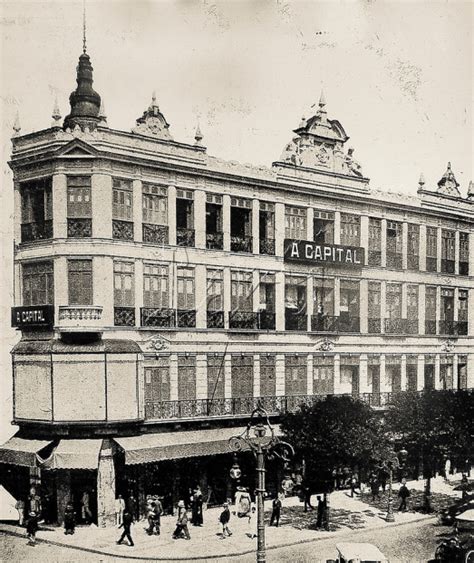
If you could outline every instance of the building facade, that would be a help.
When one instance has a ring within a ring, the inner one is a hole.
[[[324,98],[314,116],[301,122],[279,160],[267,168],[222,161],[208,154],[198,128],[193,145],[175,141],[154,97],[130,133],[110,129],[98,95],[92,88],[92,66],[86,52],[79,59],[77,89],[70,96],[71,112],[63,121],[56,107],[51,128],[25,135],[16,127],[10,164],[14,175],[15,219],[14,300],[11,322],[23,335],[13,350],[13,421],[21,431],[0,449],[4,484],[18,497],[34,482],[47,492],[53,516],[61,522],[66,500],[78,503],[84,491],[91,493],[92,509],[100,525],[112,523],[115,494],[133,491],[141,502],[147,493],[164,490],[170,501],[198,482],[218,503],[230,493],[228,437],[239,433],[259,399],[273,417],[327,394],[353,393],[378,408],[390,401],[390,393],[408,390],[472,388],[474,383],[474,347],[470,335],[474,326],[474,192],[462,197],[450,164],[435,188],[426,187],[422,178],[411,196],[373,190],[347,143],[348,137],[339,121],[328,118]]]

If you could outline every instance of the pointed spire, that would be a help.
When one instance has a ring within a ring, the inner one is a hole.
[[[19,117],[19,113],[17,110],[15,117],[14,123],[13,126],[13,130],[14,132],[13,137],[15,137],[19,135],[21,130],[20,118]]]
[[[469,200],[473,200],[474,198],[474,182],[471,180],[469,183],[468,188],[467,197]]]
[[[320,109],[323,109],[326,104],[325,95],[324,97],[324,92],[322,89],[321,92],[319,102],[318,106],[319,104]]]
[[[202,142],[203,136],[200,127],[199,123],[198,123],[195,134],[195,145],[201,145],[201,140]]]
[[[83,0],[83,53],[85,54],[87,49],[86,42],[86,7],[85,0]]]
[[[437,192],[442,194],[449,195],[456,197],[460,197],[459,187],[459,183],[457,182],[453,172],[452,171],[450,162],[448,162],[446,171],[438,183],[438,188]]]
[[[107,120],[107,116],[106,114],[104,101],[101,98],[101,102],[98,116],[101,122],[105,122],[105,124]]]
[[[59,109],[57,97],[56,96],[53,109],[52,116],[52,122],[51,127],[60,127],[60,126],[59,122],[62,116],[61,117],[60,109]]]

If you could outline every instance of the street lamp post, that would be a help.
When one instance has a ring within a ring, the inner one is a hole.
[[[256,467],[258,478],[256,493],[257,493],[257,563],[266,563],[265,544],[264,505],[265,481],[265,456],[269,459],[273,459],[277,457],[287,462],[294,454],[293,447],[289,444],[278,439],[275,435],[267,414],[260,402],[259,402],[256,409],[252,412],[251,417],[244,432],[240,435],[229,438],[229,447],[234,452],[251,449],[256,459]],[[254,435],[251,434],[252,430]]]
[[[407,452],[406,450],[402,449],[398,454],[393,451],[390,453],[390,457],[387,462],[388,467],[389,471],[389,488],[388,503],[386,521],[389,522],[394,522],[395,518],[393,508],[393,473],[394,469],[403,468],[406,460]]]

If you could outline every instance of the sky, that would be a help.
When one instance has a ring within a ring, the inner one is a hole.
[[[269,167],[279,156],[303,116],[311,116],[323,88],[329,119],[339,119],[350,138],[348,142],[373,188],[415,194],[420,173],[424,173],[427,189],[435,188],[449,160],[464,196],[473,174],[473,2],[449,1],[365,1],[341,2],[265,0],[243,1],[182,0],[170,1],[139,0],[87,2],[87,47],[94,69],[94,87],[104,101],[110,127],[129,131],[149,103],[153,90],[175,140],[192,143],[198,121],[210,155]],[[68,96],[75,87],[75,70],[82,47],[82,1],[0,1],[0,94],[2,188],[0,192],[2,261],[0,285],[2,334],[0,357],[2,380],[0,403],[0,440],[11,434],[11,392],[9,351],[18,334],[8,328],[11,304],[12,184],[8,163],[12,126],[18,111],[23,134],[49,127],[56,96],[63,117],[69,112]]]

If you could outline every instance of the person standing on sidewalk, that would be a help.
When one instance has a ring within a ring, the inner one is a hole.
[[[275,521],[275,526],[278,527],[281,514],[281,511],[282,503],[278,495],[274,498],[272,505],[272,512],[270,521],[270,525],[271,527]]]
[[[351,492],[351,498],[355,497],[354,496],[354,494],[358,494],[356,490],[357,489],[359,485],[358,482],[358,478],[357,474],[353,474],[351,478],[350,484]]]
[[[176,528],[172,536],[173,539],[181,539],[183,532],[186,540],[191,540],[188,528],[188,517],[187,512],[184,501],[180,500],[178,503],[178,512],[177,519]]]
[[[86,524],[90,524],[92,520],[92,514],[90,510],[90,499],[88,491],[84,491],[82,496],[81,499],[81,513],[82,519]]]
[[[311,504],[311,490],[308,484],[306,483],[305,483],[303,488],[304,502],[304,511],[305,513],[309,510],[307,509],[314,510],[314,508]]]
[[[230,520],[230,514],[229,505],[226,501],[223,506],[223,510],[220,515],[219,520],[222,526],[222,539],[225,539],[227,533],[227,536],[231,536],[233,534],[230,530],[228,525]]]
[[[123,521],[123,515],[125,511],[126,505],[125,507],[125,502],[122,496],[122,495],[119,494],[115,501],[115,522],[117,527],[120,527]]]
[[[30,511],[26,525],[26,529],[28,541],[28,545],[32,545],[32,546],[36,545],[36,533],[38,530],[38,517],[35,511]]]
[[[18,518],[19,526],[22,527],[24,522],[25,504],[25,503],[21,498],[16,501],[15,507],[18,512]]]
[[[399,507],[399,511],[404,511],[404,513],[407,509],[407,499],[410,495],[410,492],[405,483],[403,482],[398,492],[398,496],[401,498],[401,502]]]
[[[320,495],[318,495],[317,498],[318,503],[317,508],[317,520],[316,527],[318,528],[322,528],[325,510],[325,504]]]
[[[126,536],[127,539],[131,548],[135,545],[131,536],[131,526],[133,522],[133,517],[127,510],[123,514],[123,520],[119,528],[123,526],[123,532],[119,540],[116,542],[119,546]]]
[[[139,520],[139,518],[138,503],[133,494],[130,494],[125,504],[126,504],[126,509],[132,516],[135,522]]]
[[[75,514],[73,505],[69,501],[65,509],[64,518],[64,529],[65,527],[64,535],[73,535],[75,531]]]

